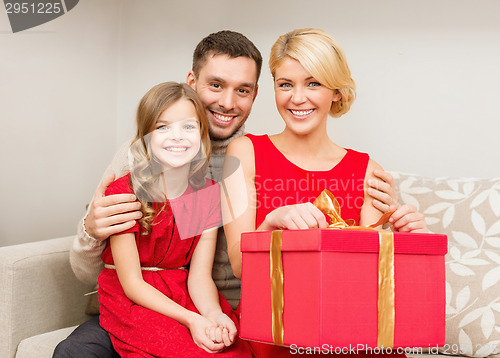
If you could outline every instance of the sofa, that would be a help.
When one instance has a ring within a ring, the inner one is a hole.
[[[446,335],[446,345],[438,350],[440,354],[500,358],[500,178],[483,179],[461,178],[427,178],[415,175],[392,172],[399,192],[400,202],[415,205],[425,215],[430,231],[448,234],[449,248],[446,258],[447,322]],[[69,252],[73,236],[60,238],[5,247],[0,247],[0,303],[0,358],[51,357],[56,344],[69,335],[76,326],[87,319],[85,312],[88,301],[86,294],[94,289],[78,281],[70,269]],[[408,356],[416,356],[419,351],[414,349]],[[434,355],[437,350],[431,350],[427,355]]]

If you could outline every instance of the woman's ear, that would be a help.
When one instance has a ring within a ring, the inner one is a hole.
[[[341,100],[342,96],[342,94],[337,90],[335,90],[335,92],[333,96],[333,102],[337,102]]]

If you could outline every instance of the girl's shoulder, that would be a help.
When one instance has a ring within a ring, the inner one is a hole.
[[[106,196],[110,195],[119,194],[129,194],[127,193],[133,194],[134,192],[131,186],[130,179],[130,173],[127,174],[117,179],[112,183],[109,186],[106,190],[105,193]]]

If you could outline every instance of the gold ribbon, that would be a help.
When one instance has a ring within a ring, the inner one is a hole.
[[[282,230],[276,230],[272,232],[271,240],[270,255],[271,294],[272,310],[272,330],[273,342],[278,345],[283,345],[284,328],[283,325],[283,309],[284,305],[283,288],[283,273],[281,249],[282,241]]]
[[[395,312],[394,254],[394,237],[392,232],[380,231],[379,236],[378,299],[378,326],[377,347],[392,347],[394,342]],[[283,273],[281,247],[282,243],[282,230],[274,230],[271,235],[270,254],[271,297],[272,307],[272,328],[273,342],[278,345],[283,345],[284,328],[283,321],[284,298],[283,291]],[[340,206],[334,195],[329,191],[325,189],[316,199],[313,204],[331,219],[328,228],[363,230],[370,230],[386,223],[393,212],[384,214],[378,222],[367,227],[353,226],[343,220],[340,214]]]

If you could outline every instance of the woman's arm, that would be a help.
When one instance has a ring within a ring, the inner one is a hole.
[[[215,336],[216,330],[211,330],[212,339],[219,342],[223,340],[226,346],[233,344],[237,331],[236,326],[222,311],[220,305],[218,292],[212,277],[212,268],[215,252],[217,236],[217,227],[203,232],[195,249],[191,260],[188,281],[188,289],[191,298],[201,315],[218,325],[226,328],[224,340],[219,336]],[[222,330],[217,333],[222,335]]]
[[[188,328],[191,332],[193,339],[198,346],[210,352],[215,352],[221,350],[225,345],[215,344],[207,337],[205,331],[213,325],[196,313],[186,309],[173,301],[155,288],[143,280],[134,233],[126,233],[126,234],[111,236],[110,242],[113,258],[120,283],[127,297],[134,302],[144,307],[174,319]]]
[[[365,176],[364,185],[364,202],[361,208],[359,226],[368,226],[375,223],[379,220],[383,213],[373,205],[374,198],[369,195],[369,182],[375,180],[374,170],[382,170],[382,168],[379,164],[374,161],[370,159],[367,168]]]
[[[239,163],[235,165],[233,160],[225,160],[222,176],[223,179],[221,189],[221,204],[224,227],[227,241],[227,249],[233,272],[236,278],[241,278],[241,262],[240,239],[243,232],[255,231],[256,211],[256,193],[254,180],[255,174],[254,153],[253,146],[250,139],[246,137],[240,137],[230,142],[226,152],[226,157],[230,156],[236,158]],[[233,165],[226,164],[231,162]]]
[[[224,226],[227,242],[228,253],[234,275],[237,279],[241,277],[241,260],[240,240],[242,232],[259,231],[265,231],[279,229],[293,229],[326,228],[328,224],[322,212],[311,203],[290,205],[277,208],[270,212],[260,226],[256,229],[256,204],[255,169],[254,150],[250,139],[246,137],[240,137],[230,142],[226,152],[226,156],[232,156],[239,161],[238,169],[230,168],[226,163],[235,161],[225,161],[223,171],[222,194],[222,210]]]

